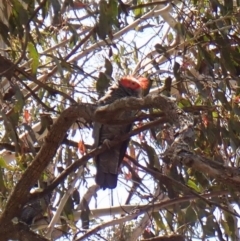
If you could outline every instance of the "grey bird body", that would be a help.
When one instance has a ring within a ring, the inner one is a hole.
[[[97,170],[96,179],[97,184],[104,189],[108,188],[113,189],[117,186],[118,170],[121,163],[124,157],[128,144],[129,140],[127,140],[109,149],[95,157],[95,162]],[[133,124],[113,125],[109,125],[98,123],[94,123],[93,135],[95,142],[95,147],[102,145],[105,140],[112,140],[117,137],[127,133],[131,130]],[[119,83],[112,86],[106,94],[106,95],[99,100],[98,103],[100,106],[112,103],[116,100],[121,98],[130,97],[141,97],[141,89],[134,90],[130,88],[123,86],[120,81]],[[122,111],[117,114],[117,116],[114,116],[114,119],[122,120],[130,118],[136,115],[136,111]]]

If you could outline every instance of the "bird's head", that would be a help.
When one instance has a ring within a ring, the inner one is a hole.
[[[136,78],[132,76],[123,76],[119,81],[120,86],[124,87],[129,93],[131,95],[136,96],[134,95],[138,96],[142,94],[142,90],[146,89],[148,86],[149,81],[148,80],[147,78],[143,77]]]

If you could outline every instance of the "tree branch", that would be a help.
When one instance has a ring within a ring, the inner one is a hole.
[[[181,120],[181,115],[185,113],[176,107],[175,103],[169,98],[159,95],[149,95],[141,99],[135,98],[126,98],[118,100],[109,105],[98,107],[96,110],[96,105],[86,104],[81,104],[70,107],[64,111],[53,125],[46,137],[43,146],[33,161],[23,175],[12,192],[6,205],[5,209],[0,217],[1,234],[2,230],[9,224],[11,219],[19,214],[20,214],[22,208],[30,196],[29,191],[39,178],[41,174],[47,166],[49,162],[53,159],[58,148],[64,139],[66,133],[71,126],[78,118],[82,118],[88,121],[97,121],[103,123],[107,123],[114,120],[115,113],[122,109],[129,110],[137,110],[150,107],[153,108],[160,108],[169,118],[174,124],[178,125],[184,120]],[[173,160],[177,160],[183,162],[185,165],[190,166],[206,173],[223,181],[229,181],[239,186],[240,182],[239,171],[229,167],[225,167],[218,163],[210,162],[208,160],[201,158],[188,150],[182,149],[178,142],[175,142],[166,154]],[[107,147],[104,145],[92,151],[79,160],[75,162],[71,165],[57,178],[62,181],[71,172],[75,170],[89,159],[98,154],[104,151]],[[132,132],[121,137],[117,142],[113,140],[112,145],[115,145],[124,140],[128,139],[132,135],[139,132],[139,130],[133,130]],[[152,123],[147,123],[144,128],[148,129]]]
[[[51,129],[45,139],[45,142],[37,155],[24,173],[12,192],[5,207],[5,208],[0,217],[0,228],[1,226],[0,234],[6,229],[8,229],[7,225],[11,223],[12,218],[19,215],[23,206],[28,200],[29,196],[29,192],[32,186],[36,183],[39,178],[41,174],[47,166],[49,162],[53,159],[57,150],[59,146],[62,142],[64,138],[66,133],[70,127],[79,117],[83,117],[84,119],[89,120],[93,118],[93,112],[95,109],[94,105],[83,104],[78,106],[73,106],[65,110],[53,125]]]
[[[80,241],[85,240],[92,235],[107,227],[115,225],[118,225],[137,218],[139,216],[147,212],[156,212],[164,208],[169,208],[170,206],[190,201],[199,199],[198,197],[191,195],[183,197],[169,200],[164,200],[156,203],[152,203],[145,205],[140,205],[135,207],[135,209],[131,209],[131,211],[128,209],[130,213],[127,216],[109,221],[101,224],[90,230],[80,237],[81,238],[74,239],[74,241]],[[200,197],[206,198],[210,198],[212,194],[204,194]],[[114,207],[111,207],[111,212],[114,211]],[[131,206],[131,208],[134,208],[130,205],[125,205],[127,206]],[[124,206],[121,207],[124,211]]]
[[[78,105],[72,106],[65,110],[56,121],[47,135],[44,143],[41,149],[37,155],[22,176],[22,177],[16,185],[10,196],[3,212],[0,217],[0,228],[1,226],[0,235],[3,229],[8,229],[7,226],[10,226],[12,218],[19,215],[24,204],[26,204],[29,198],[29,192],[31,188],[37,181],[44,170],[52,159],[53,159],[58,148],[64,139],[66,133],[71,126],[78,118],[82,118],[88,121],[94,120],[100,122],[108,122],[104,115],[106,114],[106,108],[109,108],[110,112],[113,108],[110,104],[105,108],[105,112],[102,114],[98,112],[97,116],[93,115],[97,105],[85,104],[80,104]],[[149,106],[161,108],[162,107],[164,111],[168,107],[174,110],[173,106],[176,106],[167,97],[155,96],[154,98],[145,97],[143,100],[135,98],[126,98],[111,104],[119,110],[126,105],[128,110],[145,108]],[[85,156],[81,161],[86,162],[90,158],[104,150],[99,148]],[[76,162],[70,167],[74,170],[79,167],[79,162]],[[175,117],[178,117],[177,112]],[[111,120],[114,118],[111,115]],[[108,148],[104,146],[101,148]],[[134,100],[134,106],[132,105]],[[151,99],[153,103],[151,104]]]
[[[59,184],[63,182],[68,175],[73,172],[80,167],[86,164],[87,161],[97,155],[98,155],[106,150],[111,146],[112,147],[128,139],[133,136],[138,134],[143,131],[148,129],[158,124],[166,122],[165,121],[165,119],[158,119],[156,120],[148,123],[140,127],[135,129],[129,133],[116,138],[108,143],[108,145],[104,144],[93,150],[81,158],[70,165],[65,169],[64,169],[58,177],[45,189],[41,192],[31,194],[31,196],[30,200],[37,199],[35,198],[40,198],[45,195],[54,190]]]
[[[174,101],[169,98],[162,95],[147,95],[147,96],[141,99],[133,97],[130,97],[117,100],[113,103],[112,104],[98,107],[95,112],[95,118],[97,118],[102,123],[108,123],[109,121],[113,122],[113,117],[121,110],[137,110],[147,108],[158,108],[162,110],[172,123],[173,123],[177,126],[181,125],[180,124],[179,115],[180,114],[184,112],[179,109],[178,109]]]
[[[186,166],[194,169],[200,172],[208,174],[210,176],[215,178],[224,183],[228,182],[234,189],[239,190],[240,190],[240,172],[239,168],[236,168],[225,166],[219,162],[214,161],[210,159],[199,155],[193,152],[179,148],[178,147],[177,149],[175,145],[169,149],[166,153],[167,158],[168,157],[175,162],[180,162]]]

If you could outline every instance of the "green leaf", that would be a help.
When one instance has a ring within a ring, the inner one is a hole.
[[[4,194],[5,195],[7,191],[7,189],[5,185],[4,178],[4,173],[3,175],[4,171],[3,169],[0,169],[0,190],[1,194]]]
[[[0,158],[0,167],[5,168],[9,170],[13,171],[16,169],[10,165],[7,164],[5,160],[1,155]]]
[[[167,36],[168,42],[171,43],[172,43],[174,38],[173,39],[173,35],[171,31]]]
[[[63,212],[70,220],[73,220],[73,211],[74,207],[73,200],[72,201],[71,197],[69,197],[64,207]]]
[[[24,25],[28,22],[29,16],[28,12],[18,0],[14,0],[12,1],[13,5],[13,12],[16,18],[18,24],[20,25]]]
[[[149,163],[151,167],[154,167],[160,170],[161,170],[161,169],[158,156],[154,148],[146,143],[142,143],[142,145],[143,149],[147,152],[148,160],[149,158]]]
[[[32,74],[36,74],[38,66],[39,66],[39,56],[38,52],[33,43],[29,42],[28,45],[29,56],[32,58],[31,66]]]
[[[76,189],[75,189],[72,195],[72,196],[74,203],[78,205],[80,202],[80,194],[78,190]]]
[[[167,48],[164,46],[158,43],[159,44],[157,44],[154,46],[157,52],[165,57],[171,62],[171,59],[169,53],[167,53]]]
[[[118,1],[116,0],[110,0],[109,3],[108,8],[108,12],[111,16],[112,22],[114,25],[118,27],[119,23],[118,25],[118,18],[117,20],[118,14]]]
[[[209,93],[206,88],[205,85],[204,85],[201,83],[197,81],[196,83],[195,81],[195,83],[200,95],[203,99],[207,99],[209,97]]]
[[[134,9],[133,13],[134,13],[135,18],[137,18],[141,17],[142,14],[143,16],[144,11],[143,13],[143,8],[139,8],[141,7]],[[140,4],[142,4],[142,2],[143,1],[139,0],[137,2],[138,6]]]
[[[112,63],[108,60],[110,59],[105,58],[105,70],[106,68],[105,73],[106,75],[111,76],[113,71]]]
[[[166,218],[168,225],[172,226],[174,219],[174,217],[172,213],[168,212],[166,214]],[[178,217],[184,217],[184,215],[182,216],[183,215],[178,215]]]
[[[13,112],[12,110],[11,112],[7,114],[8,119],[12,125],[13,126],[17,126],[18,124],[19,119],[20,115],[18,111],[17,113],[13,108]],[[16,134],[12,133],[13,134],[15,135]]]
[[[240,116],[240,108],[238,104],[233,103],[232,109],[233,107],[233,111],[236,115]]]
[[[9,39],[9,35],[8,32],[9,34],[9,29],[7,25],[5,25],[1,20],[0,23],[0,30],[1,28],[0,34],[4,42],[8,45],[10,45]]]
[[[181,209],[178,213],[177,218],[177,223],[178,227],[182,227],[180,226],[185,225],[185,212],[182,210]],[[182,204],[184,204],[183,202]]]
[[[196,200],[195,203],[198,209],[196,213],[199,219],[201,219],[208,216],[207,215],[207,214],[205,210],[207,205],[206,202],[200,199],[198,200]]]
[[[158,230],[165,230],[166,227],[163,222],[160,214],[158,213],[160,212],[156,212],[152,213],[152,216],[154,220],[156,223]]]
[[[17,101],[16,102],[14,107],[14,111],[17,113],[21,113],[25,104],[25,101],[24,96],[20,89],[18,85],[14,85],[13,88],[15,92],[15,96]]]
[[[99,21],[97,25],[97,32],[99,36],[100,39],[105,39],[107,35],[108,35],[111,30],[112,26],[111,16],[109,16],[108,9],[108,5],[106,1],[105,0],[101,0],[99,4],[100,4],[100,12]]]
[[[199,182],[202,187],[207,187],[209,184],[209,180],[208,180],[206,175],[204,173],[198,172],[196,170],[195,175],[195,176],[197,180],[197,182]]]
[[[232,108],[227,99],[225,95],[222,91],[216,91],[215,98],[216,96],[216,99],[220,101],[225,109],[229,111],[233,110],[232,109]]]
[[[53,60],[54,60],[58,69],[58,73],[60,74],[63,79],[64,77],[63,71],[62,64],[57,57],[53,56]]]
[[[224,3],[225,6],[228,12],[232,12],[233,10],[233,0],[226,0],[228,1],[225,0]]]
[[[213,111],[212,113],[212,117],[215,118],[219,118],[219,113],[217,111]]]
[[[52,6],[54,14],[56,14],[60,12],[61,10],[61,6],[58,0],[51,0],[50,2]]]
[[[178,33],[179,34],[182,36],[186,36],[186,31],[185,27],[182,23],[178,22],[177,22],[174,28],[175,28],[175,29]]]
[[[50,12],[51,1],[46,1],[46,3],[42,6],[41,11],[43,20],[44,19],[48,16],[49,10]]]
[[[225,216],[227,223],[229,227],[230,233],[231,231],[231,236],[234,237],[235,235],[235,230],[236,232],[235,227],[235,222],[234,217],[230,214],[226,212],[225,211]]]
[[[192,106],[190,101],[187,99],[183,98],[182,97],[178,103],[178,105],[180,108],[185,107],[191,107]]]
[[[207,218],[207,222],[205,226],[204,224],[203,227],[204,234],[208,236],[209,237],[215,237],[215,224],[213,220],[213,216],[212,215]]]
[[[195,182],[193,182],[190,178],[187,183],[187,185],[193,189],[197,192],[201,192],[200,188],[197,186]]]
[[[185,222],[188,223],[194,224],[195,223],[197,218],[196,213],[192,206],[189,206],[186,211],[185,218]]]
[[[164,83],[164,90],[162,91],[162,95],[168,96],[168,98],[171,94],[172,79],[169,75],[165,80]]]
[[[27,5],[31,5],[29,4],[36,2],[33,0],[20,0],[23,2],[27,4]]]
[[[159,44],[157,44],[154,46],[156,51],[160,54],[164,54],[167,50],[166,47],[165,47],[162,45],[158,43]]]
[[[89,228],[89,224],[90,218],[89,219],[90,214],[90,210],[87,202],[85,199],[85,197],[82,201],[82,206],[81,217],[80,215],[82,223],[82,228],[87,229]]]
[[[99,77],[98,77],[96,85],[96,89],[99,94],[99,95],[103,95],[103,94],[107,89],[108,88],[110,83],[110,79],[107,77],[105,73],[101,72],[99,73]]]
[[[7,166],[7,164],[2,156],[0,156],[0,167],[6,168]]]

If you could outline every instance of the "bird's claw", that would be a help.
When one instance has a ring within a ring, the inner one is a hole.
[[[111,147],[111,141],[109,139],[105,139],[103,142],[103,144],[107,146],[108,149],[112,148]]]

